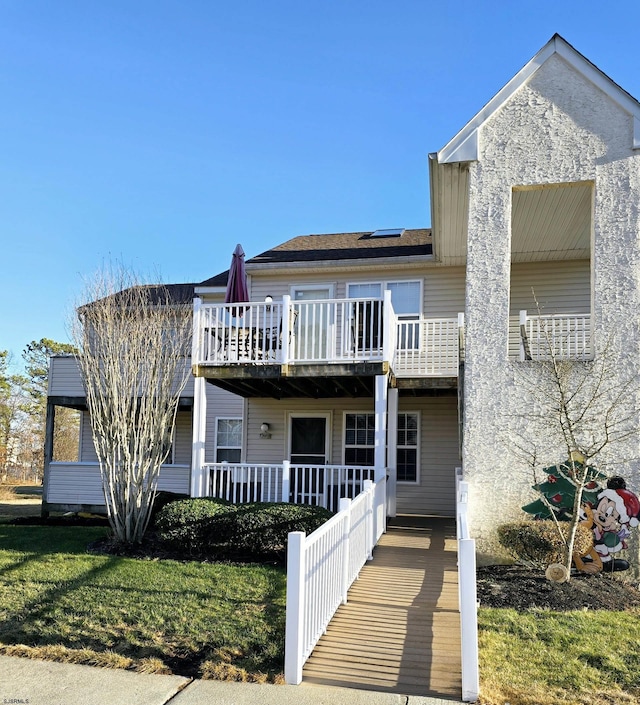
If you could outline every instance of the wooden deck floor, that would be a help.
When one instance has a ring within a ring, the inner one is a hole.
[[[454,521],[445,519],[400,517],[393,520],[374,552],[374,559],[366,565],[349,592],[348,604],[341,606],[304,667],[303,682],[415,695],[461,698],[460,627],[458,605],[457,559]]]

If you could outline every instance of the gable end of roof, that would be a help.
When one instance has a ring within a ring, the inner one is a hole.
[[[547,60],[556,53],[573,68],[601,90],[614,102],[633,117],[633,134],[632,149],[640,149],[640,103],[599,69],[558,34],[555,34],[547,44],[440,150],[437,154],[437,162],[442,163],[451,163],[478,160],[478,130],[496,111],[500,109],[519,88],[526,83]]]

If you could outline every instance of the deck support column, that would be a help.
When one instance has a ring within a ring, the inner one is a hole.
[[[397,388],[392,388],[388,390],[388,410],[387,433],[387,516],[392,517],[396,517],[397,507],[396,493],[397,491],[397,434],[398,412],[398,400],[399,396]]]
[[[375,404],[374,408],[375,416],[375,436],[374,455],[375,477],[376,482],[383,479],[386,471],[387,461],[387,449],[386,445],[387,437],[387,416],[388,384],[387,375],[377,375],[375,378]]]
[[[43,487],[41,511],[41,515],[44,519],[49,516],[48,501],[48,493],[50,469],[50,464],[53,459],[55,422],[55,405],[48,398],[46,408],[46,422],[45,429],[44,452],[43,479]]]
[[[207,495],[207,482],[206,471],[204,467],[205,457],[206,423],[207,404],[206,393],[206,379],[197,376],[194,380],[194,401],[192,425],[192,452],[190,496],[195,497],[202,497]]]

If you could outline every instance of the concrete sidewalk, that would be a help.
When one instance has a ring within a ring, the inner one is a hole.
[[[137,674],[133,672],[4,656],[0,656],[0,702],[15,705],[163,705],[335,705],[449,705],[462,701],[312,685],[288,686],[264,685],[196,680],[175,676]]]

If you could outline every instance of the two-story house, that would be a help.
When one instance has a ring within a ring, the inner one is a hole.
[[[602,353],[605,340],[622,376],[637,369],[640,341],[636,311],[640,302],[640,104],[556,34],[445,147],[429,156],[432,222],[431,230],[388,230],[297,237],[246,261],[250,301],[240,307],[223,303],[227,273],[198,284],[174,286],[176,300],[194,299],[193,378],[184,393],[174,437],[172,462],[162,469],[160,487],[197,496],[217,494],[243,501],[261,499],[323,503],[335,509],[336,497],[355,493],[365,477],[388,477],[388,513],[454,515],[454,470],[461,465],[470,484],[470,529],[485,551],[492,551],[492,528],[517,513],[530,494],[531,477],[515,463],[508,446],[510,431],[516,432],[522,396],[516,368],[527,357],[535,364],[540,326],[554,330],[564,356],[580,364]],[[100,483],[87,419],[83,417],[79,464],[57,463],[48,452],[44,507],[101,505]],[[50,409],[59,404],[83,408],[83,390],[73,358],[53,358],[49,385]],[[638,458],[638,440],[628,439],[625,457]],[[637,467],[631,466],[626,474],[631,486],[640,480]],[[612,346],[609,333],[618,333]]]

